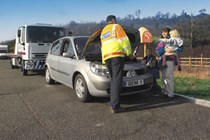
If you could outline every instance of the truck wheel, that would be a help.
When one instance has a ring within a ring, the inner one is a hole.
[[[46,68],[45,73],[45,78],[47,83],[49,84],[53,84],[55,81],[51,78],[50,73],[48,68]]]
[[[22,69],[22,75],[25,76],[28,74],[28,70],[24,69]]]
[[[10,59],[10,68],[12,69],[16,68],[15,67],[12,62],[12,59]]]
[[[79,100],[79,101],[86,102],[91,98],[91,95],[89,93],[86,82],[82,75],[80,74],[78,74],[75,79],[74,82],[74,88],[76,95]]]
[[[15,66],[11,64],[11,69],[14,69],[15,67]]]

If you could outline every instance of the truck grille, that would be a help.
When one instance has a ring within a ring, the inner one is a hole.
[[[42,58],[46,58],[47,54],[48,53],[32,53],[32,58],[36,59],[39,58],[37,59]]]

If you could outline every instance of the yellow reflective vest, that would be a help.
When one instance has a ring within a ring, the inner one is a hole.
[[[102,55],[102,63],[105,63],[105,60],[110,59],[108,58],[119,57],[125,57],[125,55],[128,56],[131,54],[131,47],[129,39],[123,29],[119,24],[109,24],[103,28],[102,32],[100,38],[101,36],[102,49],[101,47]]]

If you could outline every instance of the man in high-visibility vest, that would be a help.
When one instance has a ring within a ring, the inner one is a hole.
[[[130,56],[131,54],[131,47],[129,39],[123,29],[118,23],[117,25],[116,17],[112,15],[111,15],[106,18],[107,25],[103,28],[100,38],[101,36],[102,49],[101,47],[102,55],[102,63],[105,63],[108,69],[111,78],[110,93],[110,99],[111,107],[110,109],[111,113],[117,113],[125,111],[125,109],[121,107],[120,106],[120,91],[122,83],[124,64],[125,60],[125,56]]]

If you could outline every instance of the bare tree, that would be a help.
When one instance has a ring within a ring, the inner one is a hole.
[[[141,11],[142,10],[138,10],[135,12],[135,16],[136,15],[138,19],[140,19]]]

